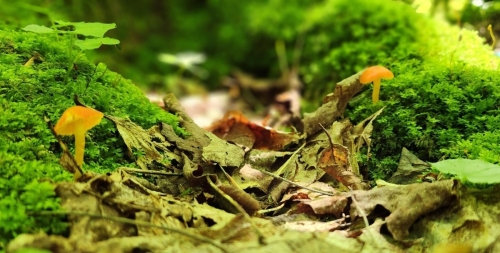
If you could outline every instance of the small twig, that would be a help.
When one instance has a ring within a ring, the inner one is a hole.
[[[353,191],[351,187],[348,187],[350,191],[350,195],[354,205],[356,209],[362,217],[366,227],[365,228],[369,238],[372,240],[373,246],[373,247],[378,248],[384,248],[380,246],[380,242],[378,241],[374,232],[370,229],[368,219],[366,214],[364,210],[361,208],[360,207],[353,193]]]
[[[326,134],[329,141],[332,152],[332,156],[335,156],[334,149],[334,145],[331,137],[329,133],[328,132],[321,123],[319,123],[320,127],[324,130],[325,134]]]
[[[207,243],[212,245],[220,249],[224,252],[228,252],[225,247],[218,242],[209,238],[189,232],[176,228],[167,227],[153,224],[148,222],[138,220],[134,220],[121,217],[111,216],[81,212],[67,211],[38,211],[36,212],[28,212],[28,214],[33,215],[70,215],[85,216],[93,218],[97,218],[106,219],[117,222],[139,226],[157,228],[181,234],[199,241]]]
[[[140,169],[128,168],[123,167],[120,169],[122,169],[128,172],[135,173],[152,174],[156,175],[171,176],[181,176],[184,174],[180,173],[171,173],[159,171],[151,170],[144,170]]]
[[[279,179],[288,183],[304,189],[310,190],[310,191],[319,193],[331,196],[334,196],[334,194],[329,192],[319,190],[315,189],[305,186],[303,186],[299,184],[285,178],[278,176],[281,172],[289,163],[292,159],[299,151],[303,149],[306,144],[305,142],[304,144],[295,151],[294,152],[291,156],[277,171],[277,175],[271,173],[263,170],[258,170],[261,172],[265,174],[273,177]]]
[[[285,167],[286,168],[292,159],[292,158],[296,156],[298,152],[302,150],[306,144],[305,143],[295,151],[292,154],[288,160],[276,171],[278,175],[282,173],[282,169],[283,171]]]
[[[350,191],[351,198],[357,210],[361,215],[364,221],[366,228],[370,227],[369,226],[369,223],[367,217],[367,216],[363,209],[360,208],[357,201],[354,196],[352,188],[350,186],[348,187]]]
[[[305,186],[299,184],[282,177],[275,175],[269,172],[262,170],[258,170],[261,172],[265,174],[281,180],[298,187],[301,188],[314,192],[323,194],[326,195],[333,196],[336,194],[333,194],[333,193],[320,190],[319,190]]]

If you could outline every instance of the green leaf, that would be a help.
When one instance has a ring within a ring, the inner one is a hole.
[[[56,21],[60,27],[69,26],[73,26],[74,30],[69,32],[79,34],[86,36],[91,36],[99,38],[102,38],[106,32],[117,27],[115,23],[108,24],[95,22],[96,23],[74,22]]]
[[[466,180],[473,183],[485,183],[489,184],[500,183],[500,166],[495,164],[489,163],[482,160],[456,159],[450,159],[435,163],[431,163],[432,168],[436,169],[443,173],[447,173],[456,175],[462,180]]]
[[[38,25],[33,24],[29,25],[25,26],[27,27],[22,28],[22,30],[27,31],[38,33],[54,33],[54,30],[45,26],[41,25]]]
[[[110,37],[106,37],[104,38],[98,38],[81,40],[77,40],[74,44],[80,48],[82,50],[91,50],[99,48],[102,44],[109,45],[115,45],[120,43],[120,41],[116,39],[108,38]]]

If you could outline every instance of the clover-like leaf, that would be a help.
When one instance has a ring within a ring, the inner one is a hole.
[[[82,50],[91,50],[99,48],[102,45],[115,45],[120,43],[120,41],[116,39],[115,39],[107,37],[103,38],[96,38],[90,39],[88,38],[84,40],[78,40],[73,43],[77,46]]]
[[[443,173],[447,173],[456,175],[460,180],[464,181],[466,180],[473,183],[484,183],[491,184],[500,183],[500,166],[495,164],[490,163],[482,160],[458,159],[450,159],[435,163],[431,163],[432,168],[436,169]]]
[[[115,23],[108,24],[96,22],[91,23],[81,22],[73,22],[57,21],[55,22],[59,25],[57,26],[73,26],[74,30],[69,33],[73,33],[80,34],[86,36],[91,36],[99,38],[102,38],[106,32],[117,27]]]
[[[22,30],[27,31],[38,33],[54,33],[54,30],[48,27],[41,25],[30,24],[23,28],[22,29]]]

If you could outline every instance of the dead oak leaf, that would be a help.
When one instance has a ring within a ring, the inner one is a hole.
[[[369,191],[354,191],[353,194],[358,203],[358,207],[353,203],[350,208],[351,212],[351,217],[361,217],[356,208],[360,208],[368,215],[376,215],[372,213],[376,206],[380,205],[391,213],[386,219],[388,229],[396,240],[402,240],[409,235],[409,229],[418,217],[436,210],[452,203],[457,197],[456,181],[452,180],[446,180],[433,183],[421,183],[399,186],[387,186],[373,189]],[[350,195],[352,193],[345,193]]]
[[[294,133],[284,133],[255,124],[248,119],[239,111],[228,111],[222,119],[216,122],[208,129],[218,137],[227,141],[229,141],[251,148],[265,150],[280,150],[289,144],[298,140],[299,136]]]

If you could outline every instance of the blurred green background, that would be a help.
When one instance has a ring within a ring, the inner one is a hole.
[[[87,53],[92,61],[106,63],[111,70],[118,72],[145,90],[154,89],[163,91],[167,90],[172,76],[178,74],[178,66],[161,63],[158,59],[158,54],[165,53],[197,52],[205,54],[207,60],[199,66],[208,71],[209,75],[201,78],[188,71],[183,72],[184,76],[202,82],[207,89],[220,88],[220,80],[236,68],[259,77],[279,77],[278,59],[274,50],[274,44],[277,39],[283,39],[286,43],[289,53],[301,35],[307,38],[307,22],[311,22],[308,12],[326,1],[317,1],[250,0],[244,1],[210,0],[157,1],[153,0],[131,1],[34,0],[14,1],[1,0],[0,14],[3,24],[15,28],[23,27],[29,24],[51,25],[54,20],[116,23],[118,28],[108,32],[107,36],[119,39],[121,50],[111,47],[103,47],[98,50]],[[496,33],[500,33],[500,11],[500,1],[462,0],[407,0],[403,2],[424,13],[445,19],[450,23],[475,29],[491,43],[486,26],[492,23]],[[328,69],[332,74],[327,76],[333,84],[370,63],[357,60],[355,69],[336,67]],[[330,23],[325,26],[335,23],[338,17],[332,16]],[[346,40],[350,39],[337,32],[338,38]],[[306,47],[303,57],[308,58]],[[340,46],[334,43],[327,46]],[[398,17],[386,17],[391,20]],[[312,54],[321,53],[313,50]]]

